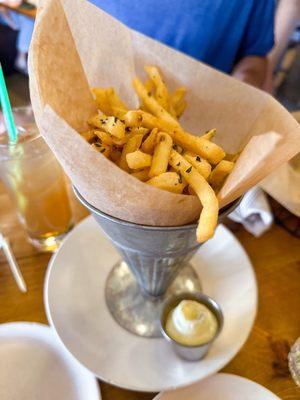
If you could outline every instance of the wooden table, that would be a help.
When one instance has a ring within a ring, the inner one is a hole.
[[[296,386],[290,376],[287,364],[287,354],[291,345],[300,334],[300,241],[290,235],[278,226],[274,226],[269,232],[258,240],[239,227],[234,232],[247,251],[252,262],[256,273],[259,291],[259,307],[256,322],[248,341],[240,352],[223,371],[243,376],[258,382],[271,390],[284,400],[300,400],[300,390]],[[28,294],[23,294],[18,291],[7,264],[2,254],[0,256],[0,323],[12,321],[32,321],[47,323],[43,302],[43,285],[45,272],[50,255],[38,252],[27,243],[25,234],[18,222],[7,195],[0,182],[0,227],[3,232],[10,237],[12,246],[28,286]],[[153,398],[153,394],[140,394],[124,390],[102,383],[101,387],[103,400],[144,400]],[[87,213],[76,203],[75,208],[77,221]]]
[[[18,13],[26,16],[32,19],[35,19],[37,11],[37,9],[35,8],[25,8],[25,7],[21,5],[17,7],[13,7],[2,3],[0,1],[0,8],[3,7],[9,10],[14,11]]]

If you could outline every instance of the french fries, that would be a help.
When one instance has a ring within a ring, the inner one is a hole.
[[[149,154],[153,154],[156,143],[158,130],[157,128],[153,128],[150,133],[149,135],[145,140],[142,145],[142,151]]]
[[[170,108],[168,91],[158,70],[157,67],[153,66],[146,66],[145,69],[150,79],[153,83],[155,86],[155,97],[157,101],[164,109],[169,110]],[[148,93],[149,95],[149,90]]]
[[[211,129],[201,136],[202,139],[210,140],[214,137],[216,133],[216,129]]]
[[[112,111],[107,94],[107,89],[99,88],[92,88],[91,90],[98,108],[100,110],[106,115],[110,115]]]
[[[157,144],[154,150],[154,152],[151,167],[149,172],[149,176],[152,177],[159,175],[167,171],[170,154],[172,147],[173,142],[171,137],[167,133],[161,132],[157,136]]]
[[[88,130],[88,131],[81,132],[81,135],[87,142],[92,143],[94,142],[96,137],[94,133],[96,131],[92,130]]]
[[[143,152],[139,150],[134,151],[136,152],[128,153],[126,156],[126,160],[129,167],[130,168],[136,170],[136,169],[140,169],[148,167],[150,167],[152,163],[152,156]]]
[[[132,176],[144,183],[175,194],[191,195],[198,196],[203,208],[200,215],[197,231],[197,240],[202,243],[212,237],[217,224],[218,216],[218,201],[216,195],[220,190],[226,179],[231,172],[239,155],[226,154],[222,148],[212,141],[216,134],[216,129],[212,129],[199,136],[186,131],[180,124],[178,120],[184,111],[187,105],[185,98],[186,91],[185,87],[180,87],[170,94],[158,68],[154,66],[145,67],[149,80],[144,83],[138,78],[133,79],[133,86],[140,100],[140,108],[131,111],[112,88],[93,88],[92,92],[99,112],[87,121],[91,129],[80,133],[82,137],[100,154],[106,157]]]
[[[171,112],[172,115],[178,118],[182,115],[187,105],[187,103],[184,97],[186,93],[186,89],[184,88],[179,88],[177,89],[176,89],[171,97],[170,102],[172,108],[174,112],[174,114]]]
[[[204,138],[195,136],[183,130],[180,126],[177,120],[173,117],[158,103],[154,97],[148,94],[146,89],[142,83],[137,77],[132,81],[137,94],[151,112],[158,118],[163,121],[168,133],[172,134],[174,141],[181,146],[191,151],[195,151],[196,153],[209,160],[212,164],[216,164],[225,157],[225,153],[223,149],[217,145]]]
[[[143,182],[147,181],[149,178],[149,172],[150,168],[144,168],[146,169],[142,169],[135,172],[131,173],[131,175]]]
[[[98,140],[99,142],[109,146],[113,144],[113,140],[111,136],[111,135],[104,131],[96,130],[94,130],[94,136],[95,134],[98,138]]]
[[[201,212],[198,226],[196,234],[197,236],[197,240],[201,243],[209,239],[213,236],[217,224],[218,216],[218,201],[213,189],[198,171],[182,156],[173,149],[170,156],[170,165],[178,171],[185,179],[196,193],[203,207]]]
[[[107,158],[109,158],[110,152],[110,147],[96,142],[97,143],[93,143],[92,146],[94,149],[102,154]]]
[[[121,156],[118,164],[120,168],[126,171],[129,171],[130,169],[127,162],[127,155],[134,152],[139,149],[140,146],[142,142],[142,138],[143,138],[142,134],[137,134],[130,138],[123,148]]]
[[[101,89],[103,88],[92,88],[92,93],[94,96],[96,103],[98,107],[105,115],[109,115],[113,114],[119,118],[122,118],[124,114],[128,111],[128,109],[124,102],[118,97],[113,88]]]
[[[234,167],[234,162],[223,160],[213,169],[213,170],[210,175],[208,180],[213,189],[217,191],[220,189],[228,175],[230,174]]]
[[[125,124],[118,118],[114,116],[108,116],[108,117],[98,114],[93,117],[89,119],[88,123],[92,126],[96,127],[102,130],[119,139],[121,139],[125,137]]]
[[[187,184],[178,173],[174,172],[166,172],[152,178],[146,182],[148,184],[154,186],[163,190],[165,190],[169,191],[173,193],[181,194]]]
[[[217,164],[225,157],[225,153],[223,149],[219,146],[214,143],[200,137],[195,136],[182,130],[175,130],[174,133],[174,141],[182,147],[188,150],[197,154],[206,159],[212,164]]]
[[[211,166],[208,161],[204,159],[197,155],[195,155],[189,152],[185,152],[183,155],[186,160],[194,167],[195,167],[200,174],[207,180],[211,172]]]

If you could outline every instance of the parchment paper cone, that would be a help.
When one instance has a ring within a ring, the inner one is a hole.
[[[182,225],[193,221],[198,217],[201,207],[196,197],[172,194],[144,184],[124,172],[89,146],[75,131],[84,129],[87,118],[95,113],[95,107],[89,90],[90,86],[113,86],[130,107],[137,107],[137,99],[132,89],[131,80],[137,74],[143,74],[143,65],[156,64],[162,69],[169,87],[187,86],[188,108],[181,124],[188,130],[200,134],[214,126],[218,131],[216,141],[231,153],[241,149],[247,144],[233,172],[227,181],[220,195],[221,207],[235,199],[300,150],[300,129],[298,124],[283,107],[267,94],[233,79],[183,54],[129,29],[85,0],[43,0],[39,9],[30,51],[29,73],[31,98],[38,125],[44,137],[74,184],[80,192],[92,205],[109,214],[131,222],[161,226]]]

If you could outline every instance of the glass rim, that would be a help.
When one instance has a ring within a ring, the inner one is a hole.
[[[28,110],[31,110],[33,115],[33,110],[31,105],[26,105],[22,106],[14,107],[12,108],[13,114],[16,112]],[[17,141],[17,142],[13,144],[8,141],[8,143],[5,143],[1,144],[0,142],[0,149],[16,148],[19,144],[20,146],[20,142]],[[23,142],[22,141],[22,145],[31,143],[42,137],[42,136],[39,130],[38,129],[38,134],[35,136],[31,137]],[[33,117],[33,121],[36,126],[36,123],[34,119]]]

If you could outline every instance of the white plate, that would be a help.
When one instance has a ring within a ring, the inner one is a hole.
[[[231,400],[280,400],[277,396],[262,386],[252,381],[235,375],[220,373],[206,379],[191,386],[176,391],[163,393],[157,396],[154,400]]]
[[[101,399],[96,379],[65,350],[50,327],[34,323],[18,322],[16,323],[9,323],[0,325],[0,400],[7,400],[97,400]]]
[[[64,345],[77,359],[97,376],[107,382],[127,389],[152,392],[177,388],[191,384],[216,372],[226,365],[237,353],[245,342],[251,330],[255,318],[257,301],[257,287],[251,264],[244,250],[232,234],[223,225],[218,228],[214,238],[205,244],[192,259],[191,263],[200,276],[204,292],[217,300],[224,311],[225,322],[223,331],[204,360],[194,363],[183,361],[175,355],[164,339],[147,339],[130,334],[118,325],[111,316],[105,304],[104,289],[108,273],[119,259],[119,255],[93,219],[89,217],[76,227],[68,236],[50,263],[47,273],[44,292],[47,316]]]

